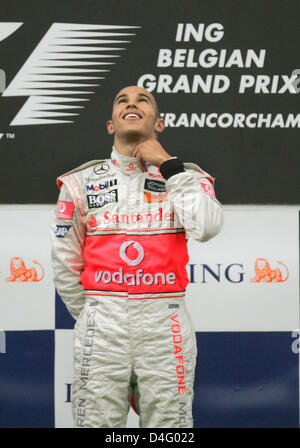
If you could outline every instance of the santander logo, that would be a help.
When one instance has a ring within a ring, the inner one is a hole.
[[[92,215],[89,220],[88,223],[89,227],[94,228],[95,228],[100,224],[99,221],[98,222],[94,215]]]

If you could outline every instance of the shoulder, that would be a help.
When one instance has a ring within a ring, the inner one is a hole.
[[[197,165],[198,164],[192,163],[184,163],[184,167],[186,171],[190,171],[194,173],[198,177],[202,179],[207,179],[213,186],[216,179],[212,177],[212,176]]]
[[[57,177],[57,184],[60,189],[63,183],[64,184],[66,180],[75,176],[76,174],[76,178],[87,178],[93,175],[97,175],[105,172],[109,170],[111,165],[110,163],[110,159],[103,159],[99,160],[93,160],[85,163]]]

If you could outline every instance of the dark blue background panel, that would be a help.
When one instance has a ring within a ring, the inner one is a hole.
[[[43,428],[54,427],[54,331],[8,331],[6,334],[6,353],[0,354],[0,428]]]
[[[292,352],[291,346],[293,339],[290,332],[212,332],[210,333],[197,333],[198,355],[195,383],[194,422],[195,427],[206,428],[277,428],[299,427],[299,368],[298,359],[299,355]]]
[[[55,328],[58,329],[73,329],[75,324],[75,321],[70,314],[61,298],[57,291],[55,293]]]

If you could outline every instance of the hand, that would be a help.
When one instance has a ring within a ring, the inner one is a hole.
[[[160,144],[157,140],[148,140],[136,146],[133,152],[133,157],[136,157],[138,165],[142,172],[146,172],[147,170],[145,163],[146,162],[157,167],[159,167],[162,163],[171,158],[171,157]]]

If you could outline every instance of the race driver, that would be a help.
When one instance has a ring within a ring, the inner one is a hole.
[[[211,176],[194,163],[184,163],[161,146],[157,138],[164,129],[164,122],[160,117],[155,99],[148,91],[136,86],[130,86],[121,90],[114,99],[112,117],[107,123],[108,132],[115,139],[110,159],[91,161],[57,178],[60,192],[55,219],[51,228],[53,266],[55,286],[76,322],[74,329],[74,379],[72,389],[72,403],[74,423],[76,427],[125,427],[132,396],[140,416],[139,427],[166,428],[184,428],[193,426],[192,408],[196,347],[195,332],[184,302],[185,291],[188,281],[186,266],[188,262],[187,239],[192,238],[200,242],[207,241],[219,232],[222,224],[222,208],[215,195]]]

